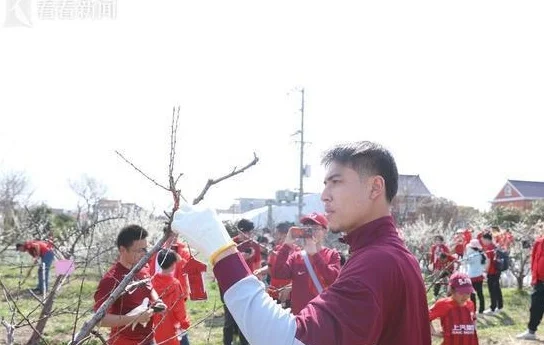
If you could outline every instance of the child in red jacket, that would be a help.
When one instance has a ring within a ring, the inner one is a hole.
[[[175,271],[176,263],[180,258],[174,251],[167,249],[161,249],[157,256],[157,261],[162,271],[156,274],[152,279],[152,285],[168,308],[165,312],[153,314],[153,322],[155,330],[155,341],[160,344],[169,345],[180,345],[179,335],[183,335],[182,344],[189,344],[187,334],[182,334],[183,330],[189,329],[189,319],[186,313],[185,305],[186,295],[183,291],[180,281],[173,276]]]
[[[473,303],[470,299],[470,295],[474,292],[470,278],[466,274],[456,273],[450,276],[449,285],[451,296],[437,301],[429,310],[429,318],[431,322],[431,334],[435,336],[442,336],[444,339],[441,345],[478,345],[478,339],[476,329],[476,316]],[[442,334],[437,333],[432,324],[432,320],[440,318],[442,329]]]

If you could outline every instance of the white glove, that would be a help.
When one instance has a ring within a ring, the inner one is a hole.
[[[184,204],[174,213],[172,225],[171,226],[172,230],[184,237],[188,241],[189,245],[196,248],[207,257],[214,258],[217,254],[230,247],[235,245],[221,221],[213,209],[206,207],[200,207]]]
[[[149,298],[145,297],[142,303],[142,304],[128,312],[126,315],[128,316],[132,316],[140,314],[144,312],[148,309],[149,302]],[[132,330],[134,330],[138,322],[133,322],[132,325]],[[144,323],[141,323],[144,328],[147,324],[147,321],[144,325]]]

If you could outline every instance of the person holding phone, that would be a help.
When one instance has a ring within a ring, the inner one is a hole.
[[[336,250],[325,247],[323,242],[328,231],[328,221],[324,215],[317,213],[313,213],[300,219],[303,227],[291,227],[288,232],[283,245],[279,249],[275,264],[271,268],[271,274],[277,278],[292,280],[291,303],[291,313],[297,314],[314,298],[334,282],[340,273],[340,255]],[[297,241],[301,242],[302,250],[294,250],[294,246]]]

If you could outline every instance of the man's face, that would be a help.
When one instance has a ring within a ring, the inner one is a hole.
[[[285,236],[286,238],[287,233],[283,233],[279,231],[276,231],[274,234],[274,239],[277,245],[278,244],[282,244],[285,240]]]
[[[147,239],[140,239],[142,240],[137,240],[133,242],[131,246],[127,248],[122,246],[120,248],[120,253],[123,257],[126,262],[134,266],[147,252]]]
[[[326,216],[329,222],[329,228],[334,234],[342,231],[349,232],[363,224],[369,212],[370,207],[372,203],[369,177],[361,177],[357,171],[338,163],[334,162],[329,166],[324,182],[325,186],[321,198],[324,204]]]
[[[440,245],[444,243],[443,242],[441,239],[437,238],[434,240],[434,244],[436,245]]]

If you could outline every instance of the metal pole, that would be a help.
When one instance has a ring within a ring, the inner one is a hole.
[[[304,175],[304,128],[304,87],[301,90],[301,118],[300,141],[300,160],[299,183],[299,189],[298,212],[298,220],[300,220],[302,216],[304,189],[303,183]]]

